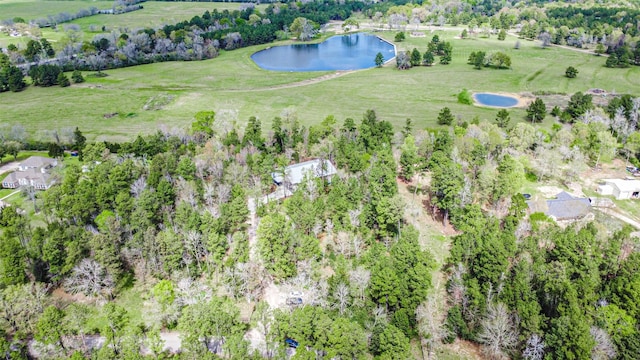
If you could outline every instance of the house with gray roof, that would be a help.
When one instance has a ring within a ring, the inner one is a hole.
[[[4,188],[15,189],[24,186],[32,186],[38,190],[47,190],[52,184],[52,180],[48,170],[57,165],[57,160],[38,156],[32,156],[21,163],[18,167],[18,171],[11,173],[4,178],[2,182],[2,187]]]
[[[335,166],[328,160],[315,159],[288,166],[282,172],[274,172],[271,174],[274,182],[277,185],[287,184],[295,187],[299,184],[302,183],[306,175],[328,179],[330,181],[331,177],[337,173]]]
[[[564,191],[557,195],[555,199],[543,200],[533,200],[527,201],[531,213],[537,212],[541,212],[553,219],[557,221],[576,220],[580,219],[588,215],[591,209],[591,201],[587,198],[576,197]]]
[[[47,170],[53,167],[57,166],[57,161],[56,159],[39,156],[32,156],[19,164],[19,171],[26,171],[29,169],[39,169],[43,174]]]

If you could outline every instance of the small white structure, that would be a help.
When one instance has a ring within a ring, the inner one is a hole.
[[[640,199],[640,180],[632,179],[605,179],[603,185],[598,185],[597,192],[602,195],[610,195],[614,196],[617,200],[632,199]]]
[[[328,160],[321,161],[320,159],[315,159],[288,166],[284,170],[284,172],[273,172],[272,175],[273,180],[276,185],[281,185],[285,183],[289,184],[295,187],[303,181],[306,174],[308,174],[313,177],[325,178],[329,180],[337,173],[335,166]]]

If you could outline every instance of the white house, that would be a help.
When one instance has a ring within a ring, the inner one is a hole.
[[[605,179],[603,185],[598,185],[597,192],[603,195],[610,195],[614,196],[617,200],[632,199],[640,199],[640,180],[634,179]]]
[[[57,166],[57,160],[49,158],[37,156],[32,156],[19,164],[18,171],[8,174],[2,181],[2,187],[13,189],[23,186],[32,186],[36,189],[41,190],[47,190],[52,184],[51,178],[48,170],[53,167]]]

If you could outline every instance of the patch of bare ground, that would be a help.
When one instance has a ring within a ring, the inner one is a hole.
[[[487,358],[483,356],[481,346],[475,343],[469,341],[457,339],[454,343],[450,344],[443,345],[442,349],[454,354],[458,356],[463,359],[478,360],[483,360]]]
[[[629,175],[626,171],[625,161],[619,159],[614,159],[611,163],[605,164],[601,164],[596,168],[591,168],[586,170],[580,174],[580,178],[584,182],[584,186],[595,191],[599,182],[605,179],[622,179]]]
[[[88,297],[81,293],[75,294],[71,294],[65,291],[62,287],[58,287],[51,292],[51,295],[55,302],[60,302],[66,304],[74,303],[91,304],[96,304],[96,298]]]

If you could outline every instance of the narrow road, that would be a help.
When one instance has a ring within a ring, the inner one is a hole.
[[[15,161],[13,161],[0,166],[0,175],[10,172],[16,171],[19,167],[19,162]]]
[[[595,208],[603,213],[614,217],[636,228],[636,229],[640,229],[640,222],[634,220],[621,213],[614,209],[602,208]]]

